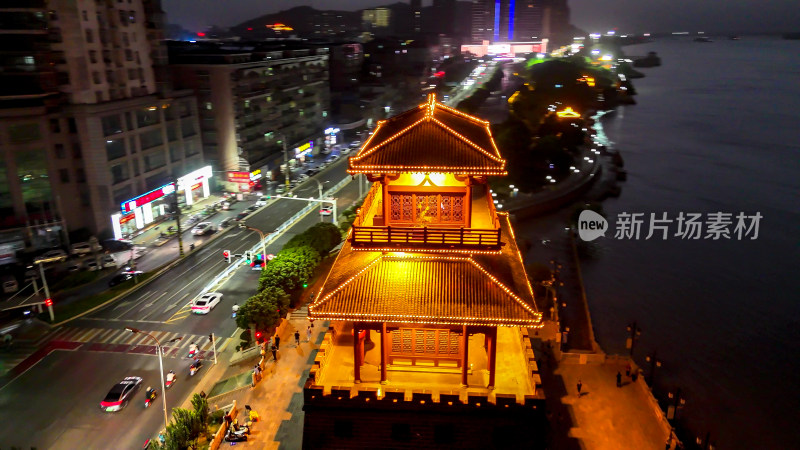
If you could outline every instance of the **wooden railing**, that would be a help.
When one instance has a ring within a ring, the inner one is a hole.
[[[396,248],[411,247],[417,248],[430,247],[435,248],[439,247],[448,248],[470,248],[486,250],[495,250],[501,248],[501,229],[442,228],[420,227],[376,226],[352,226],[351,246],[355,247],[371,247],[375,248],[390,247]]]

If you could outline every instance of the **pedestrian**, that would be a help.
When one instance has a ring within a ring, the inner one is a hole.
[[[280,336],[276,335],[275,335],[274,344],[275,348],[278,349],[279,349],[280,341]]]
[[[629,362],[626,366],[626,376],[629,377],[631,376],[631,366]]]
[[[622,376],[620,372],[618,370],[616,377],[616,381],[617,387],[622,387]]]
[[[277,345],[273,344],[271,348],[271,350],[273,357],[274,360],[277,361],[277,353],[278,349]]]
[[[231,413],[226,413],[224,417],[225,428],[228,429],[230,426],[232,422],[232,416],[229,414]]]
[[[581,395],[582,386],[582,382],[580,378],[579,379],[577,383],[577,387],[578,397],[582,396]]]
[[[299,330],[296,330],[294,334],[294,337],[296,342],[296,346],[299,346],[300,340],[300,334]]]
[[[201,398],[206,398],[207,394],[203,391],[201,389],[201,392],[199,394]]]
[[[308,326],[306,331],[307,337],[307,341],[310,342],[312,334],[312,330],[311,326]]]
[[[637,381],[639,373],[639,369],[634,369],[631,376],[631,380],[635,383]]]

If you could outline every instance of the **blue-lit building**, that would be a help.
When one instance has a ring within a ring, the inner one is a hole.
[[[539,40],[544,38],[551,39],[556,35],[566,31],[569,27],[569,9],[565,0],[472,0],[472,21],[471,40],[473,44],[480,44],[485,41],[496,42],[525,42]]]

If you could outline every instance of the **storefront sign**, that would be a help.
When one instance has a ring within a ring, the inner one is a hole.
[[[262,174],[260,169],[258,169],[250,173],[250,179],[251,181],[255,181],[262,178]]]
[[[134,219],[135,215],[136,214],[127,214],[127,215],[120,217],[119,222],[120,225],[128,222],[129,221]]]
[[[198,183],[197,183],[191,186],[191,190],[194,190],[202,186],[202,182]]]
[[[206,166],[202,168],[194,171],[178,179],[178,190],[183,190],[187,185],[190,186],[204,179],[208,179],[212,177],[212,166]]]
[[[299,157],[304,156],[312,152],[313,148],[313,141],[309,141],[309,142],[300,146],[295,149],[295,156],[299,158]]]
[[[173,182],[168,184],[122,203],[121,204],[121,210],[123,214],[129,213],[135,210],[136,208],[147,204],[158,199],[171,194],[175,192],[175,186]]]
[[[248,183],[251,179],[251,173],[247,172],[230,171],[226,173],[229,182],[240,183]]]

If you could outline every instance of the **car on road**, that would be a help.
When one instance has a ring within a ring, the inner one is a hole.
[[[240,221],[244,219],[251,214],[250,213],[249,211],[242,211],[244,212],[240,212],[235,218],[236,221]]]
[[[324,216],[328,216],[332,215],[333,212],[332,208],[328,207],[324,207],[320,209],[320,215]]]
[[[136,276],[144,274],[140,271],[127,271],[116,275],[110,279],[108,283],[110,288],[118,285],[126,281],[133,279],[135,274]]]
[[[257,210],[260,207],[256,205],[252,205],[245,209],[245,211],[249,212],[253,212]]]
[[[220,222],[219,227],[221,228],[229,227],[234,220],[234,218],[230,217],[229,217]]]
[[[62,262],[66,261],[68,256],[64,251],[59,249],[54,249],[56,250],[51,250],[41,255],[34,260],[35,263],[39,263],[37,262],[43,260],[53,259],[57,262]]]
[[[139,389],[143,378],[135,376],[129,376],[131,377],[126,377],[121,381],[113,386],[100,404],[100,408],[104,411],[109,412],[114,412],[119,411],[124,408],[137,390]]]
[[[349,153],[354,148],[344,148],[339,152],[344,155],[345,155]]]
[[[211,222],[201,222],[195,226],[192,230],[192,235],[204,235],[212,233],[216,230],[214,226]]]
[[[193,300],[191,308],[191,312],[195,314],[207,314],[221,301],[223,294],[214,292],[212,293],[205,293],[201,295]]]
[[[265,206],[266,206],[267,202],[267,201],[266,197],[261,196],[256,202],[254,206],[255,206],[258,208]]]
[[[328,158],[327,163],[330,164],[338,160],[339,158],[339,156],[337,155],[333,155]]]
[[[356,140],[356,141],[351,142],[349,146],[351,147],[349,148],[356,148],[361,146],[361,142],[360,140]]]

